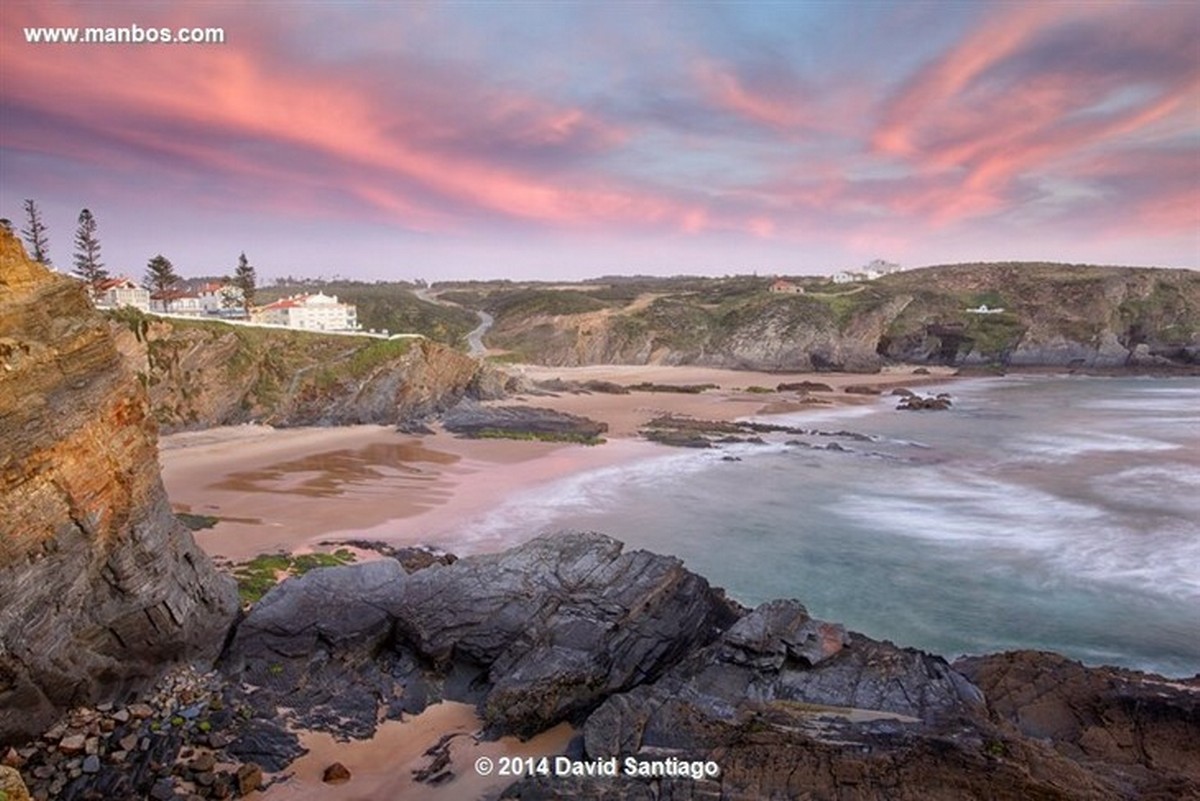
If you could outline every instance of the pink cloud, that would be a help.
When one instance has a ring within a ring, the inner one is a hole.
[[[434,207],[451,203],[497,215],[556,225],[578,226],[613,221],[643,224],[671,221],[682,227],[694,210],[670,197],[578,175],[564,181],[469,152],[448,154],[426,143],[441,140],[442,121],[409,109],[395,114],[389,98],[355,90],[356,75],[269,60],[270,54],[251,47],[108,47],[31,47],[8,48],[2,62],[18,102],[125,141],[131,148],[154,149],[237,175],[272,175],[253,159],[222,149],[229,140],[251,138],[333,160],[338,172],[350,174],[354,194],[404,222],[424,228],[437,215],[424,208],[423,197],[432,195]],[[483,93],[486,105],[470,111],[493,126],[497,139],[533,145],[559,144],[583,136],[610,146],[622,141],[623,133],[577,108],[558,106],[508,91]],[[354,185],[366,173],[374,173],[371,186]],[[173,139],[166,129],[189,131],[184,139]],[[62,15],[52,20],[60,25],[80,21]],[[322,180],[339,181],[339,175],[326,174]],[[297,173],[305,173],[304,164],[292,164]]]

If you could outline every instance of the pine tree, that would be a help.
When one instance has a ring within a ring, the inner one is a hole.
[[[239,257],[238,262],[232,282],[241,292],[241,300],[244,312],[248,316],[252,307],[256,288],[256,276],[255,269],[249,263],[244,251]]]
[[[41,213],[33,199],[25,199],[24,206],[28,223],[28,228],[22,229],[21,233],[29,246],[31,258],[36,261],[48,266],[52,265],[48,250],[48,240],[47,229],[41,218]]]
[[[100,259],[100,245],[97,235],[97,225],[93,214],[86,208],[81,211],[78,220],[78,226],[75,238],[76,252],[74,258],[75,274],[85,282],[91,289],[99,283],[109,277]]]
[[[179,276],[175,273],[171,262],[160,253],[149,260],[145,277],[144,284],[154,292],[161,293],[168,289],[180,280]]]

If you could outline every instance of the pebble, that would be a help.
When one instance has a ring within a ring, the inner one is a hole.
[[[85,735],[81,734],[73,734],[61,738],[59,745],[59,750],[63,753],[69,755],[77,754],[84,751],[86,743]]]
[[[82,764],[81,771],[85,774],[94,774],[100,771],[100,762],[99,757],[93,754],[86,757]]]

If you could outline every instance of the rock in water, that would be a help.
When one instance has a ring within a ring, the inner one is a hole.
[[[153,680],[169,660],[214,656],[239,606],[233,580],[218,573],[172,513],[157,468],[155,426],[142,385],[119,358],[106,321],[92,309],[82,285],[28,260],[19,241],[9,232],[0,232],[0,443],[0,655],[0,743],[18,741],[39,733],[65,706],[110,698]]]

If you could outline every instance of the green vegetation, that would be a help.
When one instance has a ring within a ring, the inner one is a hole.
[[[432,340],[453,346],[461,346],[468,332],[479,324],[476,315],[468,309],[424,301],[415,294],[416,285],[397,282],[363,282],[344,280],[324,281],[320,280],[298,281],[294,280],[256,289],[255,302],[265,304],[293,294],[324,292],[356,306],[358,322],[366,329],[386,330],[392,333],[419,333]]]
[[[102,313],[109,319],[125,326],[133,332],[138,342],[146,341],[149,324],[149,317],[138,309],[130,306],[126,306],[116,309],[106,310]]]
[[[745,392],[753,394],[769,394],[775,391],[771,388],[758,385],[752,385],[745,388]]]
[[[610,307],[605,303],[586,293],[573,290],[524,289],[508,294],[489,296],[485,309],[497,317],[516,318],[521,319],[536,316],[552,316],[571,315],[601,310]]]
[[[251,561],[234,566],[233,573],[238,584],[239,594],[244,605],[250,605],[258,601],[283,578],[302,575],[315,568],[339,566],[354,562],[353,553],[346,549],[339,549],[331,553],[313,553],[296,555],[286,554],[262,554]]]
[[[483,429],[470,435],[474,439],[500,439],[580,444],[590,446],[603,444],[607,441],[601,437],[571,432],[537,432],[500,429]]]
[[[348,372],[355,377],[362,377],[381,365],[404,355],[410,351],[415,341],[413,337],[399,339],[379,340],[357,350],[351,355],[348,364]]]
[[[719,385],[708,383],[704,384],[686,385],[680,385],[658,384],[650,382],[640,382],[642,383],[628,386],[629,391],[636,391],[658,393],[670,393],[699,394],[710,389],[718,389]]]
[[[195,531],[212,528],[219,522],[220,518],[208,515],[202,515],[187,513],[176,513],[176,518],[191,531]]]

